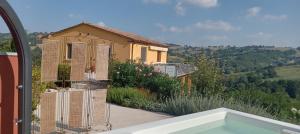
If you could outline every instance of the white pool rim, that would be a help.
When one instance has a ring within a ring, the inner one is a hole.
[[[225,108],[217,108],[219,109],[210,110],[202,112],[181,116],[162,120],[143,124],[125,128],[118,129],[101,133],[102,134],[158,134],[156,133],[163,134],[167,134],[175,132],[193,127],[198,126],[212,122],[217,121],[224,120],[228,115],[231,118],[241,119],[243,121],[249,122],[264,128],[275,129],[279,129],[282,134],[300,134],[300,126],[288,123],[267,118],[251,114],[241,112]]]

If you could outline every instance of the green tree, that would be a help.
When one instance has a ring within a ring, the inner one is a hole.
[[[41,64],[42,50],[38,47],[34,48],[32,51],[31,49],[32,63],[34,66],[41,66]]]
[[[32,69],[32,111],[36,110],[37,108],[38,103],[39,104],[40,100],[40,96],[44,91],[45,93],[46,87],[47,89],[47,84],[41,82],[41,72],[40,67],[38,67],[34,66]],[[37,119],[35,118],[37,117],[33,116],[33,120]]]
[[[4,39],[0,41],[0,51],[5,52],[16,52],[16,48],[13,40],[11,39]]]
[[[194,72],[192,76],[193,86],[194,87],[196,91],[200,92],[201,94],[210,95],[214,95],[224,91],[224,87],[222,82],[223,76],[223,75],[220,69],[218,68],[216,63],[215,60],[209,59],[203,54],[201,54],[197,60],[195,64],[197,68],[197,71]]]

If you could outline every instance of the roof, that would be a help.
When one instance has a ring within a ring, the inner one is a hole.
[[[175,63],[170,63],[164,64],[166,63],[161,64],[161,63],[159,64],[154,64],[154,70],[158,72],[162,72],[161,73],[167,74],[172,77],[180,77],[188,75],[193,73],[198,69],[193,65],[189,64]]]
[[[177,77],[179,77],[194,73],[197,69],[196,67],[190,64],[179,64],[177,67]]]
[[[127,32],[121,31],[116,29],[103,26],[101,26],[89,23],[84,22],[79,24],[78,24],[62,30],[55,32],[49,34],[49,35],[53,35],[64,32],[71,29],[84,25],[91,26],[89,27],[97,28],[97,29],[106,31],[129,39],[136,43],[141,43],[150,44],[155,46],[164,47],[169,47],[169,46],[165,44],[158,41],[152,40],[139,35]],[[46,38],[49,36],[47,35],[42,38]]]

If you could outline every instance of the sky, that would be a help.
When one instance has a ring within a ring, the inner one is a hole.
[[[300,0],[8,0],[22,21],[25,28],[28,32],[53,32],[83,22],[87,22],[114,28],[125,31],[134,33],[156,40],[166,43],[174,43],[184,45],[200,46],[221,45],[233,45],[237,46],[256,45],[290,46],[295,47],[300,46]]]

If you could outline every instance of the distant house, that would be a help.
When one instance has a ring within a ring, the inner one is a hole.
[[[191,77],[192,73],[193,73],[198,69],[193,65],[189,64],[173,63],[169,63],[165,64],[155,64],[154,67],[154,71],[163,73],[168,75],[168,76],[176,78],[180,80],[181,84],[182,87],[186,86],[188,90],[189,94],[190,93],[192,86],[192,81]],[[181,91],[184,92],[183,90]],[[181,88],[183,89],[185,88]]]
[[[143,63],[148,65],[158,63],[167,63],[167,58],[168,46],[157,41],[151,40],[135,34],[129,33],[106,27],[92,24],[88,23],[82,23],[50,34],[42,38],[43,44],[44,44],[50,41],[56,41],[60,44],[59,51],[60,55],[59,59],[59,63],[69,63],[72,59],[72,44],[76,43],[80,43],[87,46],[88,59],[90,63],[96,58],[95,49],[95,45],[109,45],[110,49],[109,52],[110,58],[123,62],[130,60]]]

